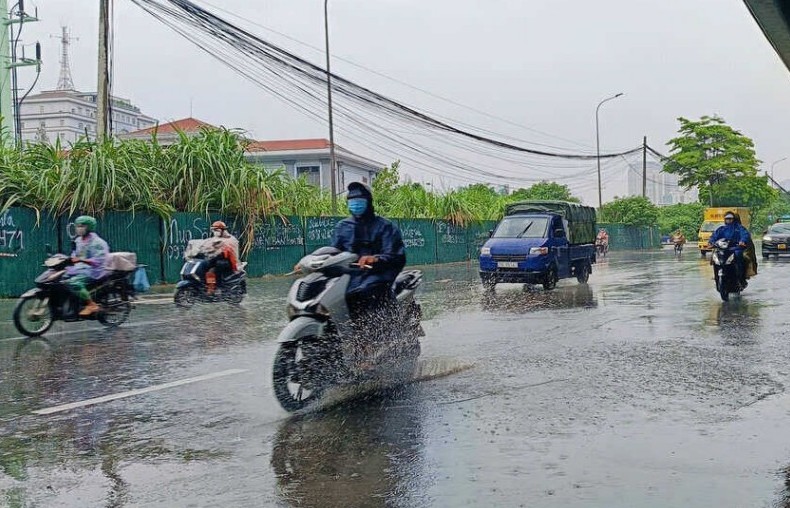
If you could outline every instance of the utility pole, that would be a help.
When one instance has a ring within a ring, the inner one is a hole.
[[[647,196],[647,146],[646,135],[643,138],[643,159],[642,190],[642,196],[646,198]]]
[[[12,141],[16,138],[17,143],[21,143],[21,129],[19,103],[16,99],[18,91],[16,84],[17,68],[27,66],[36,66],[40,72],[41,58],[40,45],[36,44],[36,59],[23,58],[16,59],[16,45],[20,39],[20,34],[24,23],[39,21],[36,16],[30,16],[25,13],[24,0],[18,0],[15,6],[13,15],[8,11],[8,0],[0,0],[0,24],[2,32],[0,36],[0,128],[3,141]],[[13,25],[19,25],[18,31],[12,43]]]
[[[12,99],[11,67],[10,42],[10,35],[9,31],[10,23],[7,0],[0,0],[0,21],[2,24],[2,34],[0,34],[0,55],[2,72],[0,75],[0,135],[5,140],[8,135],[14,131],[13,124]]]
[[[333,110],[330,58],[329,33],[328,10],[328,0],[325,0],[324,4],[325,24],[326,60],[327,93],[328,101],[328,114],[330,155],[331,201],[333,214],[337,214],[337,164],[334,139]]]
[[[109,0],[99,0],[100,4],[99,19],[98,71],[97,92],[97,141],[102,141],[108,137],[108,121],[109,99],[108,88],[109,84],[108,61],[108,42],[109,20]]]

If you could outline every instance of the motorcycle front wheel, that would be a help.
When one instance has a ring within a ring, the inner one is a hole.
[[[53,323],[52,311],[49,304],[49,298],[40,294],[19,299],[13,312],[13,319],[15,326],[19,332],[28,337],[37,337],[46,333]]]
[[[178,288],[174,295],[174,302],[178,307],[185,308],[191,308],[196,302],[198,298],[198,293],[196,288],[191,286],[186,287]]]
[[[273,369],[273,385],[276,398],[285,411],[293,412],[303,409],[320,398],[324,387],[318,380],[305,379],[305,376],[309,377],[308,356],[301,342],[281,343],[275,355]],[[312,340],[308,336],[307,340]]]
[[[721,276],[720,272],[715,274],[716,288],[718,292],[723,302],[729,301],[729,293],[725,279]]]

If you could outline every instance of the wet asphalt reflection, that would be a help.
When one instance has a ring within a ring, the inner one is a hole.
[[[0,301],[0,506],[395,506],[666,507],[751,506],[790,507],[790,443],[786,440],[790,401],[784,390],[790,378],[790,305],[785,297],[790,276],[790,261],[766,261],[744,295],[724,305],[714,291],[710,266],[691,251],[676,259],[670,251],[647,253],[616,253],[597,265],[588,285],[563,280],[555,291],[503,284],[490,294],[480,287],[474,265],[430,267],[421,296],[425,317],[421,381],[405,386],[349,394],[322,410],[289,418],[272,396],[271,365],[277,332],[285,324],[284,301],[291,279],[277,278],[254,282],[242,307],[198,306],[186,312],[156,300],[137,306],[128,325],[109,332],[91,324],[56,324],[44,339],[21,340],[9,320],[14,302]],[[36,411],[114,394],[122,397],[40,416]]]

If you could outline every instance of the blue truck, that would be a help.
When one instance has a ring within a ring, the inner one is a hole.
[[[596,231],[596,213],[594,208],[574,203],[559,201],[540,201],[536,200],[512,203],[506,206],[504,216],[481,249],[479,260],[479,273],[484,286],[491,289],[498,283],[542,284],[546,290],[553,289],[560,279],[575,277],[581,283],[586,283],[596,261],[595,243]]]

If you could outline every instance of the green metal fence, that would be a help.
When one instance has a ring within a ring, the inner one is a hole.
[[[46,258],[48,249],[56,250],[58,246],[57,222],[54,218],[44,215],[37,217],[35,211],[29,209],[13,208],[0,215],[0,295],[10,295],[17,296],[33,286],[34,280],[43,270],[42,263]]]
[[[611,250],[644,250],[657,248],[661,247],[660,240],[661,236],[658,226],[646,227],[642,227],[628,226],[624,224],[610,223],[598,223],[598,229],[605,228],[609,236],[609,245]]]
[[[109,244],[113,251],[135,251],[139,262],[146,265],[150,282],[176,283],[183,261],[183,253],[188,241],[209,237],[211,222],[222,219],[243,246],[248,229],[243,218],[223,216],[219,214],[175,213],[167,221],[147,213],[107,212],[99,216],[98,232]],[[15,296],[32,286],[34,278],[42,271],[41,264],[47,254],[47,244],[54,250],[70,252],[74,235],[73,216],[54,217],[42,214],[40,219],[32,209],[13,208],[0,216],[0,296]],[[287,273],[304,254],[330,242],[339,217],[290,217],[285,219],[274,218],[255,225],[252,249],[245,258],[250,276]],[[475,260],[496,222],[486,221],[461,227],[445,221],[420,219],[397,219],[407,250],[408,265],[420,265]],[[617,224],[600,224],[609,231],[612,249],[646,249],[661,247],[658,228],[635,228]]]

